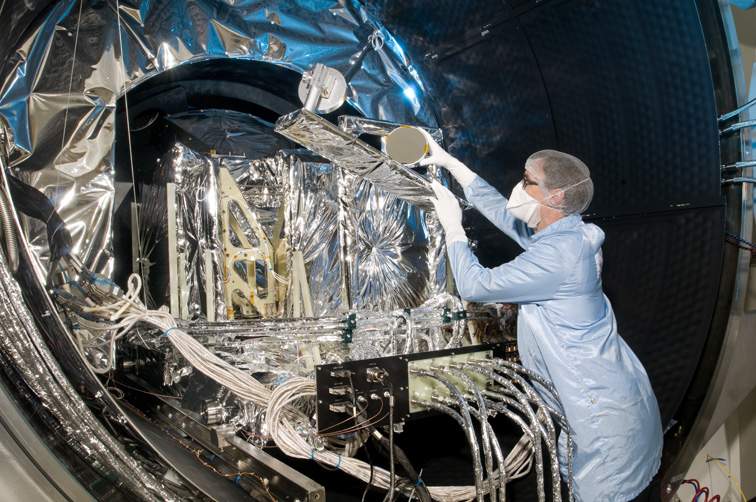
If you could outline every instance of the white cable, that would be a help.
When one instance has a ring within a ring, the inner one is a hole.
[[[95,322],[79,317],[80,324],[94,335],[88,339],[83,339],[84,335],[77,334],[80,350],[89,347],[108,347],[107,369],[113,367],[116,341],[131,331],[138,322],[144,322],[157,327],[175,348],[195,369],[224,386],[243,400],[257,404],[265,408],[265,424],[276,445],[288,456],[305,459],[309,458],[330,466],[338,468],[364,482],[371,482],[371,466],[363,461],[328,450],[315,448],[305,439],[312,436],[312,427],[308,416],[292,406],[301,399],[313,400],[316,395],[315,381],[309,378],[299,377],[289,378],[272,391],[249,374],[226,362],[210,351],[198,341],[177,327],[174,319],[166,307],[156,310],[148,310],[138,298],[142,280],[136,273],[129,278],[127,292],[117,301],[112,304],[88,308],[86,313],[111,320],[109,324]],[[532,450],[528,448],[526,439],[519,442],[506,459],[507,478],[511,480],[528,472],[533,458]],[[482,487],[470,486],[435,487],[429,486],[428,490],[434,500],[441,502],[459,502],[476,498]],[[390,484],[390,472],[378,467],[373,467],[372,485],[388,490]],[[396,486],[412,486],[399,478]],[[105,374],[108,370],[91,368],[96,372]]]

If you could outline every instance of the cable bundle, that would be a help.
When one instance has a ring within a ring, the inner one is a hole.
[[[702,485],[699,486],[698,480],[693,479],[688,480],[683,480],[682,483],[687,483],[693,485],[696,490],[691,502],[720,502],[720,495],[715,495],[709,500],[709,488]],[[701,496],[704,495],[703,499]]]
[[[177,327],[174,319],[165,307],[149,311],[138,298],[142,280],[135,273],[129,279],[127,292],[111,304],[84,308],[79,316],[80,324],[94,335],[77,334],[80,349],[108,347],[107,368],[92,368],[99,373],[106,373],[113,365],[116,342],[125,335],[140,321],[157,327],[178,352],[198,371],[230,390],[241,399],[259,405],[265,409],[265,424],[273,441],[286,455],[303,459],[309,458],[333,468],[337,468],[373,486],[384,489],[393,489],[410,497],[416,488],[409,480],[397,477],[394,473],[349,456],[341,455],[322,446],[315,436],[309,417],[292,405],[302,399],[311,400],[316,396],[315,382],[312,378],[290,377],[272,391],[249,374],[221,359],[196,340]],[[473,452],[480,452],[470,416],[484,424],[484,463],[477,456],[476,469],[481,475],[475,486],[427,487],[432,499],[444,502],[455,502],[475,499],[482,500],[485,495],[495,496],[497,490],[503,500],[505,482],[527,474],[532,463],[535,451],[540,452],[541,438],[549,445],[553,442],[553,426],[548,415],[555,413],[538,401],[538,419],[530,407],[530,402],[536,402],[535,393],[525,389],[525,395],[517,391],[519,401],[513,408],[529,417],[530,425],[518,418],[526,433],[505,459],[487,420],[488,408],[514,416],[506,407],[515,401],[498,395],[499,402],[480,393],[473,400],[477,408],[468,407],[462,394],[457,391],[457,398],[451,403],[429,403],[429,407],[440,409],[455,416],[461,415],[450,407],[468,411],[460,422],[468,432]],[[372,419],[348,428],[353,433],[372,426]],[[498,359],[491,368],[503,374],[511,373]],[[87,316],[105,319],[107,323],[91,321]],[[466,370],[487,371],[466,364]],[[463,372],[451,369],[458,379],[464,376]],[[488,474],[488,479],[482,479],[483,464]],[[359,413],[356,409],[355,415],[344,421],[356,420]],[[543,486],[539,490],[539,499],[543,500]],[[518,385],[523,386],[525,380],[518,378]],[[494,457],[499,468],[494,470]],[[388,449],[393,452],[393,441]],[[539,483],[543,476],[540,468]],[[391,404],[389,414],[394,414]],[[542,465],[539,457],[537,467]],[[390,403],[394,400],[391,392]]]

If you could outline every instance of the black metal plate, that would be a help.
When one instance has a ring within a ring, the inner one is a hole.
[[[347,436],[353,426],[351,400],[351,390],[353,386],[355,399],[365,398],[368,406],[361,415],[374,425],[387,425],[389,410],[388,400],[389,384],[393,387],[395,401],[394,416],[395,423],[426,415],[431,412],[420,412],[410,413],[409,378],[408,366],[410,362],[455,355],[492,350],[495,357],[504,357],[508,355],[507,348],[514,346],[513,342],[473,346],[445,350],[355,361],[317,366],[315,375],[317,398],[317,433],[333,434],[343,429]],[[387,382],[369,382],[368,371],[382,367],[388,374]],[[349,390],[346,395],[334,395],[328,390],[339,386],[348,386]],[[333,411],[330,407],[342,403],[348,403],[346,413]],[[351,371],[351,379],[343,373]],[[361,410],[364,405],[357,403],[357,408]],[[374,395],[380,399],[370,398]]]

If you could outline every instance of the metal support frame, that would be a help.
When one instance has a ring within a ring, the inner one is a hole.
[[[166,183],[168,242],[170,311],[173,318],[189,319],[188,311],[189,289],[186,271],[186,253],[179,249],[178,238],[177,205],[175,187],[174,183]]]
[[[276,278],[273,270],[275,255],[271,244],[254,212],[251,210],[227,168],[219,168],[218,180],[220,188],[221,222],[223,250],[224,278],[224,294],[229,320],[234,319],[234,306],[238,307],[244,315],[252,316],[258,314],[265,317],[275,315],[276,311]],[[244,217],[258,242],[253,244],[244,232],[238,217]],[[265,285],[259,284],[257,278],[257,267],[260,262],[264,264]],[[231,204],[236,204],[240,214],[234,214],[231,209]],[[233,243],[231,239],[232,232],[240,246]],[[245,278],[241,274],[240,269],[244,271]]]
[[[178,275],[178,245],[176,220],[177,214],[176,208],[175,183],[166,183],[168,239],[169,281],[170,307],[171,315],[175,318],[180,318]]]

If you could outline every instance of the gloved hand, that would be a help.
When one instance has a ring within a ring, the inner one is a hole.
[[[433,164],[441,166],[448,170],[451,175],[455,178],[460,185],[464,188],[470,185],[477,175],[464,164],[444,150],[432,137],[428,132],[421,128],[419,129],[424,135],[429,146],[429,155],[418,163],[423,166]]]
[[[456,198],[451,192],[437,181],[432,181],[431,186],[437,198],[431,198],[439,220],[446,234],[446,244],[448,245],[457,241],[467,242],[468,239],[462,226],[462,211]]]

